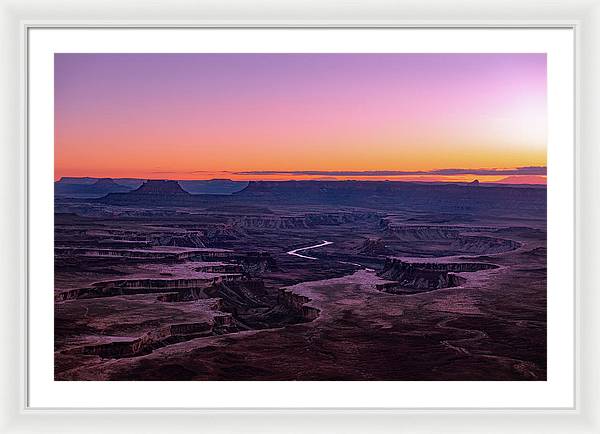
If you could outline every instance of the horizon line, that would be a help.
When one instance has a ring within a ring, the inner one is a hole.
[[[424,177],[414,178],[409,177],[405,178],[400,177],[396,179],[368,179],[376,176],[374,175],[365,177],[365,179],[347,178],[316,178],[298,179],[294,178],[280,179],[235,179],[218,177],[203,179],[188,179],[182,178],[178,179],[158,177],[102,176],[62,176],[54,181],[55,183],[67,179],[89,179],[98,180],[102,179],[121,180],[152,181],[198,182],[209,181],[215,181],[248,182],[320,182],[344,182],[348,181],[363,182],[394,182],[417,183],[442,183],[465,184],[475,183],[486,184],[517,185],[547,185],[546,179],[546,175],[513,175],[498,180],[474,179],[427,179],[427,174]]]
[[[162,170],[134,172],[130,175],[110,176],[59,176],[55,173],[55,180],[66,178],[102,178],[147,180],[167,179],[181,181],[194,181],[220,179],[228,179],[234,181],[303,181],[307,180],[320,181],[341,181],[345,180],[368,181],[461,183],[467,183],[477,181],[481,183],[512,184],[547,184],[547,166],[520,166],[519,167],[489,168],[449,168],[425,170],[277,170],[257,170],[235,171],[230,170],[212,171],[204,170],[188,171]],[[58,173],[65,172],[59,169]]]

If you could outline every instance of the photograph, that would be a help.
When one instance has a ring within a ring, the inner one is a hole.
[[[547,381],[547,151],[548,145],[547,56],[545,52],[402,53],[398,52],[167,53],[55,52],[54,58],[54,343],[54,381]]]

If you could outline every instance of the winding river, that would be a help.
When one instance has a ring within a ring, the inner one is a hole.
[[[303,252],[309,250],[321,247],[328,245],[333,244],[332,242],[323,240],[321,243],[314,245],[306,247],[295,249],[287,252],[288,255],[291,255],[296,256],[302,258],[313,260],[317,260],[317,258],[301,254],[301,253],[298,252]]]
[[[332,244],[333,242],[323,240],[321,243],[314,245],[306,247],[296,249],[286,252],[289,255],[297,256],[298,257],[313,260],[317,260],[318,258],[313,257],[301,254],[301,252],[317,248]],[[359,268],[363,268],[369,272],[373,272],[374,270],[357,263],[342,261],[336,261],[343,264],[351,265],[355,266]]]

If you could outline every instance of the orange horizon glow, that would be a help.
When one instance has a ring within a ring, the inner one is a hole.
[[[85,177],[96,178],[125,178],[165,180],[187,181],[194,180],[228,179],[236,181],[297,181],[310,180],[333,181],[346,181],[350,180],[361,181],[393,181],[416,182],[454,182],[465,183],[472,182],[476,180],[483,183],[526,184],[546,185],[547,181],[547,177],[542,175],[514,175],[510,176],[502,175],[452,175],[448,176],[434,175],[425,175],[415,176],[411,175],[389,176],[327,176],[305,175],[241,175],[233,173],[219,173],[209,173],[199,174],[195,176],[186,176],[182,177],[175,174],[159,176],[155,174],[149,174],[152,176],[123,176],[117,175],[109,176],[105,174],[100,176],[89,175],[66,175],[66,177],[81,178]],[[59,181],[62,177],[55,177],[55,181]]]
[[[451,168],[465,169],[546,166],[546,54],[230,54],[55,54],[55,181],[63,177],[95,177],[192,180],[220,177],[238,180],[348,179],[453,182],[497,182],[509,177],[500,175],[408,175],[388,177],[279,175],[242,175],[235,172],[280,171],[428,171]],[[523,177],[533,183],[545,183],[545,176]]]

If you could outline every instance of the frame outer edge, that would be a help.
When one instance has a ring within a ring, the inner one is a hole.
[[[3,280],[4,295],[0,308],[3,323],[0,332],[6,350],[0,362],[0,432],[46,432],[50,430],[65,431],[71,422],[73,432],[106,432],[109,428],[119,433],[139,429],[145,418],[147,432],[167,432],[188,425],[187,431],[195,431],[192,424],[213,423],[214,432],[226,432],[231,413],[214,416],[199,412],[193,416],[174,413],[160,417],[142,412],[98,412],[76,415],[60,411],[55,415],[45,412],[24,414],[26,379],[14,374],[21,371],[25,362],[23,342],[27,329],[15,328],[15,323],[26,310],[24,295],[20,300],[18,290],[26,287],[25,269],[26,185],[26,152],[24,144],[26,132],[18,127],[24,118],[25,87],[22,73],[24,58],[19,54],[27,39],[19,40],[26,28],[26,22],[18,21],[18,15],[8,1],[0,0],[0,95],[0,145],[1,149],[0,168],[0,198],[2,205],[0,232],[0,264],[9,276]],[[580,392],[577,406],[581,416],[513,414],[510,424],[501,414],[439,415],[437,429],[443,431],[443,423],[456,423],[454,429],[464,428],[463,432],[480,432],[486,427],[492,431],[515,432],[600,433],[600,375],[596,364],[600,362],[600,347],[594,344],[600,337],[600,298],[590,278],[600,266],[598,254],[600,231],[595,227],[600,217],[597,195],[600,178],[596,165],[600,160],[600,126],[598,120],[600,113],[600,58],[597,54],[600,47],[600,7],[596,1],[586,3],[592,7],[579,14],[582,19],[581,31],[577,32],[578,90],[577,148],[576,163],[578,178],[576,195],[577,205],[576,219],[578,302],[580,317],[578,323],[579,362],[577,367]],[[428,414],[414,415],[369,415],[364,416],[364,421],[370,421],[374,430],[380,431],[385,421],[389,432],[415,424],[412,432],[432,432]],[[262,432],[298,432],[314,426],[298,420],[308,415],[283,413],[270,428],[263,426]],[[260,412],[263,420],[238,414],[237,430],[244,430],[242,423],[247,423],[246,432],[257,432],[269,412]],[[318,416],[313,419],[323,424],[314,432],[336,428]],[[367,428],[355,418],[348,416],[348,422],[358,422],[351,432]],[[124,15],[117,11],[116,3],[112,3],[114,12],[113,16]],[[24,1],[29,12],[33,2]],[[567,15],[559,7],[557,15]],[[112,423],[107,423],[107,415],[111,415]],[[64,4],[60,9],[67,16]],[[116,23],[105,19],[105,24]],[[158,422],[153,428],[148,424]],[[530,417],[538,417],[534,423]],[[496,429],[490,426],[497,422]]]
[[[600,372],[598,368],[600,361],[600,347],[598,343],[600,339],[600,297],[597,286],[591,278],[600,270],[600,256],[598,250],[600,243],[600,232],[598,225],[600,218],[598,199],[600,180],[598,164],[600,160],[600,57],[598,53],[600,49],[600,5],[596,1],[585,15],[581,30],[581,45],[579,46],[580,78],[579,118],[578,122],[580,131],[578,160],[579,170],[578,213],[577,225],[579,232],[578,266],[579,296],[579,319],[578,324],[580,328],[579,357],[579,383],[581,400],[579,408],[592,432],[600,432]]]
[[[0,359],[0,432],[12,432],[20,422],[20,418],[22,390],[20,380],[22,345],[24,338],[21,334],[21,294],[24,287],[24,255],[22,242],[25,229],[22,202],[25,195],[21,185],[24,175],[21,164],[23,145],[20,135],[20,126],[23,122],[19,91],[21,66],[19,57],[21,48],[17,42],[19,24],[13,9],[5,2],[0,1],[0,176],[0,268],[2,272],[0,310],[0,341],[3,347]]]

